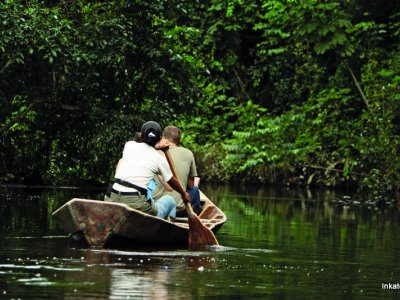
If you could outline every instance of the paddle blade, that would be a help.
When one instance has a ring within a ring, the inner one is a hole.
[[[189,228],[189,250],[195,250],[201,248],[205,248],[205,246],[218,245],[218,241],[212,231],[203,224],[199,218],[193,211],[190,202],[184,202],[186,211],[188,216]],[[174,176],[178,181],[178,183],[183,191],[185,190],[183,187],[178,173],[173,160],[167,148],[163,149],[169,165]]]
[[[206,246],[219,245],[219,244],[213,232],[203,224],[196,214],[194,214],[190,204],[184,203],[187,210],[188,215],[189,229],[189,250],[197,250],[206,248]]]

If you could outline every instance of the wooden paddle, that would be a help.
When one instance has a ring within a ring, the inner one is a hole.
[[[203,224],[199,218],[194,212],[191,206],[190,202],[184,201],[185,208],[188,216],[189,228],[189,250],[195,250],[200,249],[210,245],[219,245],[219,244],[213,232]],[[182,187],[184,191],[185,190],[182,185],[180,178],[168,148],[163,149],[163,150],[173,174],[177,179],[179,183]]]

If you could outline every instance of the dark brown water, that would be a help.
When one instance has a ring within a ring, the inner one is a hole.
[[[381,210],[371,206],[350,205],[342,206],[331,200],[343,197],[340,193],[326,192],[314,193],[296,190],[266,189],[239,191],[231,187],[215,188],[203,185],[203,191],[227,214],[228,221],[216,236],[222,246],[205,251],[193,252],[186,249],[151,248],[143,249],[92,249],[75,247],[51,216],[52,212],[72,197],[97,198],[102,196],[99,190],[57,189],[0,189],[0,299],[193,299],[204,298],[227,299],[399,299],[400,290],[382,288],[384,283],[391,287],[400,282],[400,214],[394,209]]]

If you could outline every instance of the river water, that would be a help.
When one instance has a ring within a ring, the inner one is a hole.
[[[98,249],[84,248],[73,245],[62,229],[51,217],[52,212],[73,197],[96,199],[102,198],[101,191],[84,189],[18,188],[0,188],[0,299],[203,299],[207,298],[224,299],[398,299],[400,295],[400,214],[395,208],[384,209],[356,204],[338,204],[338,198],[350,203],[352,195],[329,191],[312,192],[307,190],[238,188],[225,186],[215,187],[203,185],[203,192],[226,213],[228,220],[216,235],[221,246],[205,251],[189,251],[185,249],[152,248]]]

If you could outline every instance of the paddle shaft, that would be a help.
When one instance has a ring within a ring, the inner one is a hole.
[[[200,246],[209,245],[218,245],[218,242],[215,236],[211,230],[205,226],[194,212],[191,206],[190,202],[184,201],[186,211],[188,216],[189,228],[189,249],[196,249]],[[185,190],[181,182],[178,172],[176,168],[173,160],[168,148],[163,149],[169,165],[173,174],[176,178],[178,182],[181,186],[183,190]]]
[[[178,183],[181,187],[183,191],[187,191],[186,190],[183,186],[183,185],[179,176],[179,174],[174,163],[171,155],[168,149],[169,148],[166,148],[162,150],[164,151],[164,152],[171,170],[174,176],[177,180]]]

